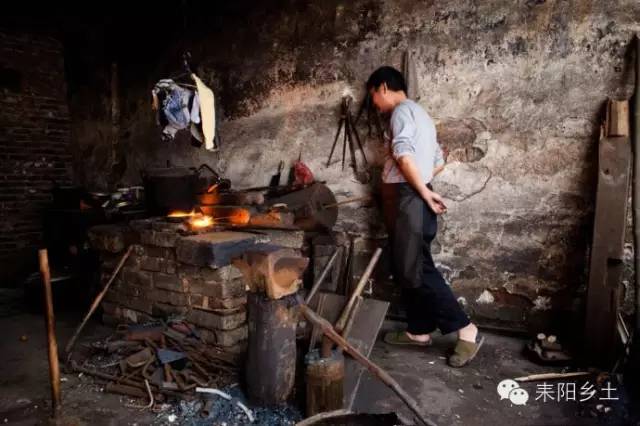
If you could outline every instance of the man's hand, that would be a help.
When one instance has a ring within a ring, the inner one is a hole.
[[[443,201],[442,197],[438,194],[432,191],[428,190],[428,193],[425,193],[424,197],[425,203],[426,201],[432,211],[438,215],[445,213],[447,210],[447,208]]]
[[[425,184],[422,178],[415,162],[411,155],[407,155],[400,157],[397,161],[398,165],[405,178],[409,183],[436,214],[441,214],[446,212],[446,207],[441,196],[438,194],[430,190]]]

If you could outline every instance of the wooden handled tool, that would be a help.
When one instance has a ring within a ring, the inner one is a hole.
[[[352,294],[336,324],[335,328],[338,333],[342,333],[350,316],[357,299],[362,293],[382,253],[382,248],[377,248],[369,262],[365,270]]]
[[[300,305],[301,312],[310,323],[320,328],[325,335],[342,349],[363,365],[376,377],[395,392],[415,415],[422,425],[435,426],[434,422],[424,417],[420,411],[416,402],[398,383],[396,380],[383,369],[368,359],[348,342],[334,329],[330,323],[316,313],[306,305],[298,294],[297,298]]]
[[[124,264],[131,253],[133,246],[129,246],[129,247],[120,260],[108,282],[102,290],[97,296],[93,302],[89,310],[76,330],[67,345],[65,350],[68,358],[76,340],[89,319],[93,314],[106,294],[109,288],[124,265]]]
[[[45,298],[47,341],[48,341],[48,353],[50,378],[52,394],[53,417],[57,417],[61,407],[60,373],[59,369],[58,350],[55,332],[55,322],[52,297],[51,280],[48,258],[48,253],[45,248],[39,251],[39,263],[44,289]]]

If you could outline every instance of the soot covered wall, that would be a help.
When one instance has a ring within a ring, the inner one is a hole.
[[[358,196],[375,190],[375,184],[361,185],[349,170],[342,172],[339,165],[324,167],[337,125],[341,95],[350,92],[359,101],[368,74],[382,64],[400,66],[404,50],[413,52],[421,103],[436,120],[440,143],[451,152],[446,169],[435,181],[435,188],[446,197],[449,210],[440,223],[441,230],[434,248],[438,265],[468,308],[479,318],[517,324],[578,307],[584,287],[586,250],[590,239],[597,139],[600,109],[606,97],[625,98],[631,95],[633,72],[629,46],[634,32],[640,30],[640,3],[630,0],[603,2],[592,0],[447,1],[379,0],[335,1],[294,1],[265,2],[220,16],[195,9],[185,11],[184,31],[152,58],[119,61],[120,87],[121,109],[115,147],[110,142],[108,67],[100,69],[107,80],[101,87],[87,85],[82,96],[72,96],[72,110],[79,112],[73,124],[77,174],[82,182],[97,189],[111,185],[139,183],[139,169],[161,164],[192,165],[208,162],[233,181],[235,188],[267,184],[281,159],[291,163],[300,153],[320,181],[325,179],[338,196]],[[185,136],[170,143],[161,143],[150,105],[150,91],[155,81],[180,70],[180,52],[190,49],[203,79],[217,92],[225,118],[221,127],[223,146],[217,155],[192,148]],[[338,229],[356,231],[373,238],[385,236],[376,207],[345,206],[341,211]],[[383,146],[374,138],[367,138],[366,153],[377,168],[381,165]],[[116,150],[117,168],[105,161],[104,151]],[[86,103],[91,99],[101,106],[94,114],[86,113]]]

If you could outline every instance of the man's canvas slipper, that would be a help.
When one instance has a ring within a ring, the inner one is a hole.
[[[421,342],[410,339],[404,331],[392,331],[386,333],[384,337],[384,341],[390,345],[407,346],[419,346],[424,347],[432,345],[433,343],[432,339],[430,339],[426,342]]]
[[[459,339],[455,347],[454,352],[448,359],[448,364],[453,367],[457,368],[465,366],[473,360],[477,354],[484,342],[484,336],[477,335],[476,342],[470,342]]]

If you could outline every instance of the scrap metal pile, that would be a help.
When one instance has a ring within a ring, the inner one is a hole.
[[[76,360],[81,357],[75,354],[69,365],[73,371],[105,381],[104,392],[122,395],[143,402],[137,404],[125,403],[128,408],[152,411],[157,414],[158,423],[224,424],[228,426],[249,424],[266,425],[292,425],[302,418],[299,411],[288,405],[273,407],[257,407],[250,404],[238,385],[239,377],[240,356],[222,352],[217,348],[207,345],[200,339],[198,330],[190,324],[181,320],[152,324],[119,326],[115,334],[103,340],[84,345],[89,352],[82,362]]]
[[[179,408],[189,407],[181,412],[204,418],[230,416],[226,422],[235,418],[239,425],[256,421],[255,412],[249,408],[242,398],[235,397],[220,389],[230,390],[238,383],[238,357],[202,343],[197,329],[182,320],[174,322],[124,326],[119,327],[114,335],[105,340],[89,344],[90,355],[81,364],[71,359],[71,367],[73,371],[91,376],[106,382],[103,391],[146,400],[147,404],[127,405],[132,408],[160,410],[168,402],[179,402]],[[218,401],[221,397],[225,402]]]
[[[202,342],[196,329],[187,322],[176,322],[139,325],[120,326],[115,335],[103,342],[97,342],[91,345],[92,355],[112,360],[97,370],[74,364],[73,369],[111,382],[107,389],[113,389],[114,393],[139,397],[147,396],[147,382],[152,391],[155,401],[162,401],[166,397],[192,391],[197,387],[225,386],[237,379],[237,371],[238,359],[229,353],[224,353]]]

